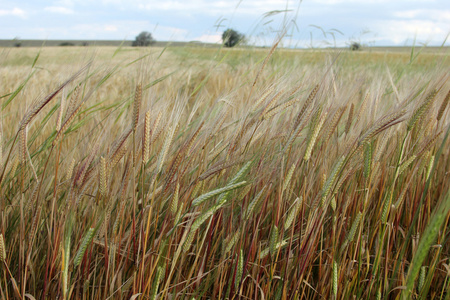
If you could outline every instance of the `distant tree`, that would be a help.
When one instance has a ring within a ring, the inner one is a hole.
[[[60,46],[75,46],[75,44],[71,42],[63,42],[58,45]]]
[[[222,33],[222,39],[224,46],[229,47],[233,47],[242,42],[245,40],[245,35],[242,34],[232,29],[228,29]]]
[[[142,31],[139,35],[136,36],[135,41],[133,41],[132,46],[138,46],[140,47],[145,46],[149,46],[155,43],[156,42],[151,35],[152,34],[146,31]]]
[[[349,47],[351,51],[357,51],[362,50],[362,47],[360,43],[356,42],[352,42],[350,45],[350,47]]]
[[[14,46],[15,47],[20,47],[22,46],[22,42],[21,42],[19,37],[16,37],[12,40],[15,41]]]
[[[81,46],[89,46],[89,43],[87,42],[83,42],[82,41]]]

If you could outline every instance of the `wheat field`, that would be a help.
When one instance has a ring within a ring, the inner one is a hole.
[[[431,52],[352,52],[345,50],[280,50],[275,45],[270,49],[137,48],[90,47],[0,49],[0,95],[1,99],[0,134],[0,295],[5,299],[450,299],[449,172],[450,162],[449,51]]]

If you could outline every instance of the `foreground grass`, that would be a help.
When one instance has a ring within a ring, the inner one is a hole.
[[[1,298],[123,299],[184,299],[272,299],[425,298],[448,299],[450,245],[448,227],[449,208],[449,65],[447,55],[374,54],[319,52],[298,53],[262,51],[248,52],[181,48],[177,49],[152,49],[149,54],[129,49],[110,49],[93,53],[83,49],[67,54],[44,48],[38,55],[29,53],[26,60],[15,59],[24,53],[4,53],[1,72],[2,122],[0,226]]]

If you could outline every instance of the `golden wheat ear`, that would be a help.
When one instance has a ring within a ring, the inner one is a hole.
[[[86,66],[82,68],[68,79],[60,85],[52,92],[46,96],[41,100],[36,101],[34,105],[32,105],[22,119],[19,124],[19,131],[24,129],[31,121],[49,102],[66,86],[73,81],[85,71],[89,66],[90,65],[86,65]]]

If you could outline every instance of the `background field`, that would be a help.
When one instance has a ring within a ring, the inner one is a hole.
[[[372,51],[353,52],[344,50],[229,49],[186,47],[105,47],[0,48],[1,145],[0,158],[0,255],[2,278],[0,284],[1,298],[21,298],[28,294],[40,299],[167,299],[362,299],[417,298],[448,299],[450,243],[448,220],[450,207],[449,186],[449,60],[446,48],[432,50]]]

